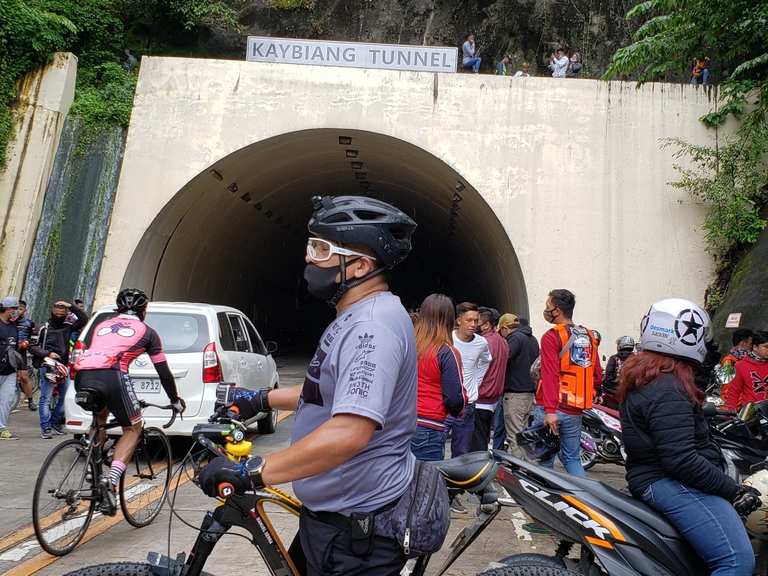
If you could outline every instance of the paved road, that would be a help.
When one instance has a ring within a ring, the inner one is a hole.
[[[36,415],[24,410],[11,415],[11,425],[23,440],[0,443],[0,515],[4,521],[0,524],[0,575],[15,576],[24,574],[59,575],[83,566],[112,561],[143,561],[148,551],[168,552],[168,505],[150,527],[134,529],[118,518],[113,526],[100,530],[95,521],[88,533],[96,534],[91,540],[82,544],[71,555],[48,564],[52,559],[39,549],[33,537],[23,539],[25,529],[31,525],[31,495],[38,468],[46,454],[58,442],[39,439]],[[505,508],[490,527],[478,539],[447,574],[454,576],[474,575],[487,567],[491,561],[521,551],[551,553],[554,547],[550,537],[538,535],[531,536],[520,527],[528,520],[518,508]],[[219,576],[246,573],[257,575],[268,574],[257,553],[248,541],[236,536],[226,536],[218,545],[207,566],[208,571]],[[213,501],[207,498],[191,483],[185,483],[178,491],[174,509],[193,526],[198,526],[205,512],[212,507]],[[275,435],[254,439],[254,450],[264,454],[287,446],[293,420],[291,416],[281,422]],[[190,548],[196,535],[195,529],[184,525],[174,518],[170,544],[171,555]],[[271,517],[284,540],[290,541],[296,529],[296,519],[277,509]],[[597,466],[590,475],[618,486],[623,486],[623,469],[615,466]],[[281,368],[281,379],[284,385],[298,384],[303,379],[303,367],[295,362]],[[455,518],[452,523],[448,542],[468,523],[468,519]],[[433,574],[441,559],[439,554],[433,563]],[[16,539],[15,535],[22,539],[10,546],[3,544]]]

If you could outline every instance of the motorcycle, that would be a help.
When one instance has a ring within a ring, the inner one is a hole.
[[[581,447],[580,456],[582,465],[586,471],[598,463],[612,463],[624,466],[626,459],[622,438],[622,429],[618,412],[603,405],[595,403],[592,408],[584,411],[582,417]]]
[[[602,482],[561,473],[522,460],[500,451],[493,451],[493,455],[500,465],[496,478],[525,513],[549,530],[558,544],[554,555],[520,554],[498,561],[505,566],[484,572],[483,576],[572,576],[576,574],[595,576],[602,574],[628,576],[652,574],[656,576],[699,576],[707,573],[704,563],[671,524],[661,515],[643,503]],[[573,547],[578,547],[578,554],[572,554]]]

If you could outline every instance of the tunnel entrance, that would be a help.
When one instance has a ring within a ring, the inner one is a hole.
[[[390,286],[410,309],[432,292],[445,292],[457,302],[467,300],[527,315],[528,305],[524,281],[515,252],[501,223],[479,193],[447,164],[419,147],[388,136],[362,131],[317,129],[289,133],[254,143],[222,159],[194,178],[165,206],[145,232],[127,268],[122,285],[144,287],[154,300],[206,302],[237,307],[249,315],[266,338],[277,340],[283,351],[310,351],[332,315],[332,309],[308,295],[302,279],[306,224],[311,212],[311,195],[368,195],[396,205],[418,222],[412,254],[391,275]]]

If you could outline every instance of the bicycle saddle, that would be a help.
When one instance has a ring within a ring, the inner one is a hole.
[[[86,411],[95,412],[101,411],[104,407],[105,403],[99,391],[92,389],[85,388],[75,392],[75,403]]]
[[[479,451],[462,455],[448,460],[433,462],[445,479],[448,487],[462,489],[471,492],[478,492],[482,490],[495,478],[498,464],[487,451]]]

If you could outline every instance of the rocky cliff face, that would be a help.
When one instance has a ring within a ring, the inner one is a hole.
[[[479,53],[487,67],[491,68],[503,53],[512,55],[512,66],[517,67],[524,60],[531,62],[532,73],[545,74],[549,56],[558,45],[581,53],[587,75],[596,76],[603,72],[612,53],[628,39],[632,31],[623,16],[638,0],[469,0],[307,0],[301,1],[258,0],[247,2],[241,13],[240,23],[248,34],[288,37],[413,44],[460,46],[466,33],[475,32]],[[205,41],[208,52],[222,52],[236,56],[244,52],[243,37],[235,34],[215,34]],[[287,4],[300,4],[299,8],[276,8]]]

